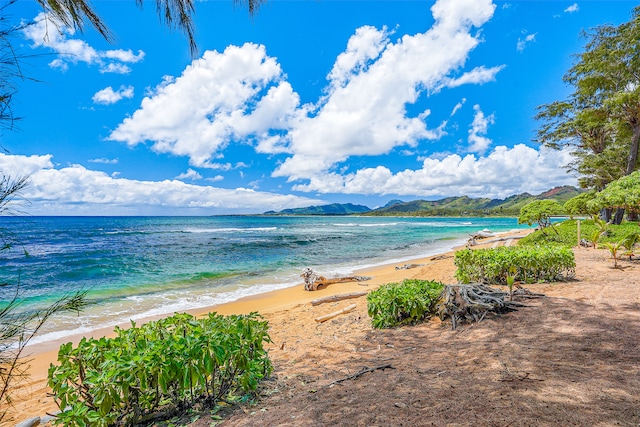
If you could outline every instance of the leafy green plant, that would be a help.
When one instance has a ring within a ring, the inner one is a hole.
[[[618,253],[620,249],[622,246],[622,242],[607,242],[602,245],[607,248],[611,254],[614,264],[614,268],[618,268]]]
[[[636,244],[640,243],[640,232],[632,232],[623,239],[620,243],[625,249],[625,254],[631,260],[634,254]]]
[[[261,320],[257,313],[241,316],[222,316],[212,312],[208,317],[197,319],[187,314],[179,314],[137,327],[134,322],[128,329],[116,328],[115,338],[84,339],[74,348],[71,343],[61,345],[58,356],[58,365],[51,365],[49,372],[49,385],[52,389],[56,403],[62,410],[55,423],[67,426],[95,426],[132,425],[161,413],[169,415],[174,411],[191,407],[200,402],[211,405],[222,399],[232,399],[236,392],[245,393],[256,389],[259,381],[271,372],[272,365],[262,344],[270,341],[267,322]]]
[[[572,276],[575,271],[575,258],[572,250],[568,247],[556,245],[548,245],[546,246],[528,246],[502,247],[491,249],[481,249],[473,250],[467,249],[456,252],[454,262],[457,267],[455,276],[460,283],[476,283],[508,285],[507,278],[510,276],[526,283],[531,283],[541,281],[553,281],[562,280]]]
[[[408,324],[414,324],[429,318],[434,314],[435,306],[444,287],[443,283],[431,281],[412,279],[406,279],[401,283],[390,283],[381,286],[367,295],[368,313],[372,320],[373,328],[388,328]]]

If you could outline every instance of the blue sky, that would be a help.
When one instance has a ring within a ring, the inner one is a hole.
[[[22,118],[16,131],[2,130],[0,143],[8,152],[0,155],[0,172],[14,176],[30,174],[31,184],[24,193],[31,203],[26,210],[33,215],[192,215],[247,213],[337,202],[380,206],[392,199],[435,199],[451,196],[502,198],[525,191],[536,194],[558,185],[577,183],[562,167],[572,159],[569,152],[548,151],[531,142],[539,125],[533,118],[536,106],[566,97],[570,90],[561,79],[585,43],[580,31],[599,25],[627,22],[636,1],[505,1],[473,0],[405,1],[270,0],[253,17],[230,1],[197,1],[195,22],[199,55],[192,59],[185,36],[160,25],[151,1],[140,11],[133,1],[94,1],[97,10],[116,36],[115,43],[106,43],[91,27],[80,33],[51,23],[34,0],[20,0],[3,11],[13,22],[38,21],[12,41],[21,56],[24,75],[37,80],[18,81],[12,112]]]

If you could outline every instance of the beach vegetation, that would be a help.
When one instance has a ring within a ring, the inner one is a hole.
[[[75,348],[70,342],[61,346],[58,355],[58,364],[50,366],[48,383],[52,390],[55,401],[62,410],[55,421],[56,425],[71,426],[97,426],[132,425],[152,419],[167,418],[198,405],[213,407],[221,401],[230,402],[240,401],[257,388],[260,381],[271,373],[272,365],[263,344],[270,342],[267,323],[257,314],[225,316],[211,313],[206,317],[198,319],[188,314],[179,314],[138,326],[133,321],[130,328],[116,328],[114,338],[83,338]]]
[[[389,283],[381,286],[367,295],[368,313],[372,320],[373,328],[390,328],[403,325],[414,324],[428,319],[435,314],[436,305],[444,288],[443,284],[439,282],[415,279],[406,279],[400,283]]]
[[[459,283],[480,283],[488,285],[508,285],[508,281],[517,280],[525,283],[550,282],[566,280],[572,277],[575,272],[575,257],[573,252],[570,248],[560,245],[547,245],[543,246],[526,246],[504,247],[472,250],[467,249],[456,252],[454,262],[457,268],[455,276]]]
[[[529,203],[521,208],[517,223],[521,224],[525,223],[529,225],[537,223],[543,234],[545,229],[550,227],[557,232],[553,226],[551,219],[554,216],[563,214],[564,212],[563,206],[558,202],[554,200],[537,200]]]
[[[636,247],[640,242],[640,232],[630,232],[622,241],[621,239],[621,244],[625,251],[624,255],[629,257],[630,261],[635,254]]]
[[[594,242],[599,243],[620,241],[633,234],[639,231],[638,223],[626,221],[618,225],[608,223],[605,221],[598,218],[591,220],[580,220],[580,236],[592,243]],[[548,234],[544,234],[540,231],[536,231],[519,240],[518,246],[542,246],[552,244],[558,244],[570,247],[577,246],[578,242],[577,225],[578,220],[574,220],[569,219],[553,225],[558,233]]]
[[[620,250],[623,246],[622,247],[622,242],[607,242],[602,245],[607,249],[608,249],[612,257],[614,265],[614,269],[618,267],[618,254]]]

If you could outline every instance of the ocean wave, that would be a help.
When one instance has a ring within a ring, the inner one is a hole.
[[[156,318],[193,310],[203,309],[211,307],[215,312],[215,306],[235,301],[243,298],[294,286],[300,283],[300,279],[271,283],[260,283],[248,285],[240,285],[235,289],[222,292],[214,292],[207,294],[194,294],[188,291],[172,292],[156,295],[152,298],[139,296],[131,296],[126,299],[133,305],[127,309],[117,309],[115,305],[103,306],[94,313],[86,311],[82,312],[80,322],[77,317],[67,319],[67,325],[63,326],[60,318],[55,326],[59,329],[40,334],[32,339],[28,345],[33,345],[82,335],[89,336],[93,332],[118,326],[126,327],[130,325],[132,321],[147,321]],[[110,314],[108,320],[104,318],[104,314],[107,310]]]
[[[400,223],[396,222],[391,222],[387,223],[373,223],[369,224],[365,223],[337,223],[331,224],[337,227],[387,227],[396,226]]]
[[[214,233],[237,232],[248,232],[273,231],[278,230],[278,227],[252,227],[248,228],[228,227],[222,228],[189,228],[182,230],[182,232],[189,233]]]

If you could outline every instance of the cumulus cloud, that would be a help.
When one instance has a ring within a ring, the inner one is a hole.
[[[75,33],[75,29],[54,21],[47,13],[41,12],[34,20],[35,24],[26,27],[23,31],[25,38],[33,43],[32,47],[45,47],[51,49],[59,56],[50,62],[50,67],[66,71],[70,63],[74,64],[80,62],[99,67],[100,72],[126,74],[132,70],[127,64],[139,62],[144,58],[145,54],[140,50],[136,55],[130,50],[110,50],[104,51],[96,50],[84,41],[73,37]]]
[[[503,66],[463,69],[470,52],[482,41],[474,31],[492,17],[496,6],[489,0],[439,0],[431,8],[435,23],[426,32],[402,37],[394,42],[390,41],[391,32],[386,28],[379,29],[369,26],[358,28],[348,42],[345,51],[338,56],[328,76],[324,94],[315,104],[300,105],[300,98],[287,81],[276,59],[267,55],[265,47],[249,43],[242,46],[230,46],[222,52],[208,51],[184,70],[180,77],[166,79],[143,100],[140,108],[127,118],[110,134],[109,139],[133,145],[149,142],[154,151],[189,157],[190,164],[197,167],[220,167],[213,160],[222,157],[227,146],[234,142],[252,143],[258,153],[288,155],[272,174],[292,180],[307,179],[332,168],[352,156],[375,156],[387,153],[397,148],[403,150],[414,148],[422,141],[440,139],[445,133],[446,122],[427,125],[431,110],[408,114],[407,105],[415,103],[419,97],[464,84],[482,84],[493,80]]]
[[[285,128],[289,116],[294,113],[300,99],[285,80],[281,68],[275,59],[267,56],[264,46],[248,43],[240,47],[228,46],[224,52],[206,51],[201,59],[195,60],[177,79],[166,79],[142,101],[141,107],[130,117],[126,119],[110,134],[109,139],[124,142],[132,146],[148,141],[152,141],[152,149],[157,152],[188,156],[192,165],[199,167],[218,167],[210,162],[231,141],[245,138],[252,134],[258,139],[271,137],[270,131]]]
[[[486,156],[480,157],[470,154],[463,157],[455,153],[439,159],[429,157],[423,161],[422,168],[415,170],[409,169],[395,173],[383,166],[363,169],[345,176],[334,173],[318,175],[311,179],[308,184],[294,186],[295,190],[322,193],[336,193],[378,195],[406,195],[426,197],[466,195],[476,197],[502,198],[522,192],[539,193],[558,185],[576,185],[576,179],[566,173],[563,167],[573,159],[570,151],[555,151],[544,148],[537,150],[522,144],[510,148],[499,146]]]
[[[523,38],[519,38],[516,47],[517,51],[521,52],[531,43],[535,42],[536,37],[538,33],[532,33],[534,34],[529,34],[527,35]]]
[[[487,133],[489,124],[494,124],[495,118],[493,114],[487,116],[481,111],[480,106],[476,104],[474,108],[475,113],[474,118],[470,126],[468,139],[469,145],[468,150],[469,152],[484,153],[492,142],[491,140],[485,136]]]
[[[194,170],[190,168],[186,172],[179,175],[175,177],[175,179],[180,180],[199,180],[203,178],[201,174]]]
[[[234,189],[226,189],[188,184],[178,180],[144,181],[116,178],[103,172],[91,170],[79,165],[57,168],[53,164],[51,155],[33,156],[11,155],[0,153],[0,169],[6,174],[12,176],[30,175],[30,185],[24,190],[24,197],[31,202],[30,214],[97,214],[106,215],[171,213],[182,214],[206,214],[244,212],[260,212],[323,203],[320,200],[290,195],[282,195],[242,188]]]
[[[564,12],[567,13],[574,13],[579,11],[579,5],[576,3],[573,4],[565,9]]]
[[[134,88],[131,86],[125,86],[123,85],[116,91],[110,86],[95,93],[92,98],[93,102],[97,104],[108,105],[116,103],[125,98],[130,99],[134,96]]]
[[[428,31],[414,35],[405,35],[395,43],[387,43],[385,29],[379,31],[377,36],[372,35],[373,29],[369,28],[352,36],[347,48],[348,53],[355,51],[349,46],[357,46],[357,54],[351,55],[361,59],[339,62],[340,73],[330,73],[329,78],[340,75],[339,85],[330,79],[327,94],[310,114],[293,123],[286,149],[291,155],[274,171],[273,176],[286,176],[289,180],[310,179],[352,156],[371,156],[385,154],[397,147],[414,147],[422,140],[436,140],[444,134],[442,128],[427,126],[428,110],[413,116],[407,114],[406,105],[415,103],[421,94],[429,94],[449,85],[488,81],[500,68],[479,68],[461,76],[459,82],[455,82],[470,53],[481,41],[471,32],[493,16],[495,5],[488,0],[453,0],[436,2],[431,9],[435,22]],[[373,44],[365,50],[367,40]],[[352,69],[347,69],[349,64],[354,64]]]

